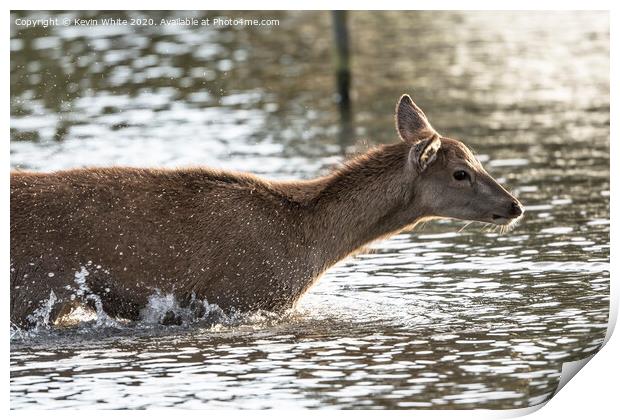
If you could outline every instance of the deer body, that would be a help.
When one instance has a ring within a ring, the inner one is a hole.
[[[51,173],[17,172],[11,173],[11,322],[27,327],[30,315],[54,294],[51,320],[76,299],[76,273],[82,273],[88,293],[97,294],[107,315],[137,320],[153,292],[173,293],[183,305],[195,298],[218,304],[223,309],[279,311],[291,307],[326,269],[373,240],[392,234],[428,217],[452,217],[506,224],[521,215],[520,205],[486,173],[462,143],[438,136],[408,96],[402,98],[397,109],[397,128],[404,142],[378,147],[348,162],[341,168],[324,177],[306,181],[272,182],[247,174],[216,171],[202,168],[170,170],[123,168],[78,169]],[[476,193],[493,196],[497,200],[481,210],[471,190],[446,204],[446,188],[465,189],[459,183],[436,182],[454,161],[478,178],[469,190],[479,187]]]

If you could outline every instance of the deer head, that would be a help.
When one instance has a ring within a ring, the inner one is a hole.
[[[441,217],[489,223],[509,228],[523,215],[523,207],[515,197],[508,192],[488,173],[470,150],[460,141],[444,137],[436,132],[421,109],[413,101],[409,95],[403,95],[396,106],[396,128],[402,140],[411,146],[409,150],[408,169],[416,174],[413,186],[416,205],[426,217]]]

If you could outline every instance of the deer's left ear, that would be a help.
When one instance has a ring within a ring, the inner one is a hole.
[[[411,147],[409,157],[410,161],[419,173],[425,170],[437,157],[437,153],[441,145],[441,141],[439,137],[434,135],[429,138],[419,141]]]
[[[402,140],[408,143],[413,144],[423,139],[426,139],[437,133],[432,127],[423,111],[415,104],[409,95],[405,94],[398,101],[395,114],[396,126],[398,133]]]

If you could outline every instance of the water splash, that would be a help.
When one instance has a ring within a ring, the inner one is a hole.
[[[53,290],[51,290],[48,299],[44,300],[39,308],[36,309],[32,314],[27,317],[28,322],[35,326],[31,329],[36,332],[42,328],[49,329],[50,327],[50,316],[53,309],[58,300],[56,295]]]
[[[227,326],[238,324],[242,317],[236,312],[225,313],[217,304],[210,304],[209,301],[197,299],[195,293],[192,296],[188,306],[181,306],[173,293],[162,294],[160,290],[157,290],[149,297],[147,305],[141,312],[141,323],[150,324],[185,325],[198,324],[210,327],[219,326]]]
[[[52,291],[47,299],[27,318],[34,327],[26,331],[15,325],[10,326],[10,341],[28,341],[34,338],[45,338],[49,333],[53,336],[69,333],[89,334],[98,333],[107,328],[111,328],[118,332],[120,328],[138,333],[144,328],[150,329],[154,326],[179,326],[197,328],[206,328],[213,332],[224,332],[241,327],[253,330],[275,325],[297,313],[294,309],[283,313],[274,313],[267,311],[242,312],[237,310],[225,311],[216,304],[200,299],[193,293],[188,305],[181,305],[174,293],[162,293],[158,288],[148,299],[148,304],[140,311],[140,319],[135,322],[124,319],[111,317],[104,310],[101,297],[91,289],[86,280],[90,274],[86,266],[81,266],[79,271],[74,272],[74,286],[66,286],[72,293],[69,301],[62,300]],[[70,310],[55,319],[51,319],[53,307],[64,304],[71,306]]]
[[[117,321],[111,317],[104,311],[102,302],[100,296],[93,292],[87,284],[86,282],[86,278],[89,274],[88,270],[82,266],[79,271],[75,273],[74,281],[77,285],[76,294],[84,303],[91,302],[94,304],[95,310],[95,326],[99,327],[103,326],[108,327],[116,327],[119,325]],[[77,306],[71,314],[78,315],[78,320],[81,320],[79,315],[84,315],[89,316],[90,314],[88,310],[82,306]]]
[[[149,297],[147,306],[141,311],[141,319],[144,323],[151,324],[156,324],[160,323],[164,315],[170,311],[174,312],[177,316],[182,316],[181,314],[185,315],[186,309],[180,307],[176,299],[173,294],[167,294],[163,295],[158,289],[154,294]]]
[[[210,303],[206,300],[197,299],[196,294],[192,294],[189,304],[185,306],[180,305],[176,297],[171,293],[163,294],[159,289],[149,297],[147,306],[141,312],[141,318],[140,325],[152,325],[157,324],[190,326],[208,329],[213,332],[224,332],[232,328],[243,327],[255,329],[273,326],[285,320],[290,320],[298,314],[296,310],[292,309],[283,313],[278,313],[261,310],[249,312],[243,312],[236,310],[225,311],[216,304]]]

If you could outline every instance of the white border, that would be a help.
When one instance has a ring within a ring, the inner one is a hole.
[[[504,0],[500,2],[491,0],[470,0],[466,2],[457,0],[384,0],[380,2],[369,0],[301,0],[297,1],[287,0],[264,0],[260,2],[248,0],[226,0],[224,8],[222,2],[213,1],[185,0],[177,0],[173,3],[141,0],[125,1],[116,0],[83,2],[74,0],[58,0],[53,2],[41,0],[26,0],[20,1],[8,0],[9,9],[22,10],[162,10],[314,10],[332,10],[336,9],[349,10],[611,10],[613,2],[606,0],[591,0],[587,1],[565,0],[561,2],[549,0]]]
[[[611,10],[611,122],[611,214],[613,219],[617,219],[618,203],[615,192],[620,173],[617,159],[619,155],[617,125],[613,121],[620,121],[613,93],[618,89],[615,74],[618,70],[617,34],[614,28],[617,23],[617,11],[610,1],[545,1],[541,0],[501,1],[473,1],[465,2],[452,0],[422,1],[330,1],[322,0],[301,2],[269,0],[259,2],[229,0],[225,2],[226,10],[251,10],[259,8],[263,10],[299,10],[303,9],[318,10],[344,9],[355,10],[406,10],[411,9],[430,10]],[[577,379],[572,381],[547,403],[547,407],[530,415],[532,419],[597,417],[610,419],[610,413],[618,413],[617,378],[619,364],[616,355],[620,354],[620,345],[617,337],[609,339],[617,318],[618,302],[618,291],[617,282],[612,280],[610,321],[612,326],[608,332],[605,346],[579,374]],[[213,2],[178,0],[174,2],[135,1],[131,2],[114,0],[89,2],[67,1],[9,1],[3,12],[4,22],[9,23],[9,9],[31,9],[35,10],[58,9],[73,10],[96,9],[103,10],[148,9],[221,9],[222,2]],[[502,418],[523,415],[537,410],[540,406],[527,409],[496,411],[472,410],[454,411],[390,411],[379,414],[388,417],[445,418]],[[7,138],[2,156],[3,197],[1,210],[4,222],[2,226],[2,265],[8,274],[9,258],[8,242],[9,234],[8,193],[9,155],[9,142]],[[43,414],[51,419],[81,417],[87,415],[93,419],[114,416],[130,416],[169,417],[167,410],[151,410],[147,412],[123,411],[112,412],[89,410],[58,410]],[[230,418],[249,416],[259,419],[293,415],[301,419],[317,415],[312,411],[268,411],[247,413],[213,410],[206,413],[199,411],[183,411],[184,417],[223,416]],[[9,100],[10,96],[9,59],[3,68],[5,82],[2,86],[4,104],[3,133],[9,134]],[[9,345],[3,347],[5,374],[3,408],[9,410]],[[361,418],[375,418],[378,413],[365,411],[324,411],[321,416],[339,416]],[[9,25],[4,24],[2,49],[5,58],[9,56]],[[4,313],[8,320],[9,308],[8,281],[5,279],[5,289],[2,298]],[[10,411],[11,417],[30,418],[38,415],[37,411]],[[617,247],[617,227],[611,223],[611,254]],[[612,279],[618,265],[612,260]]]

